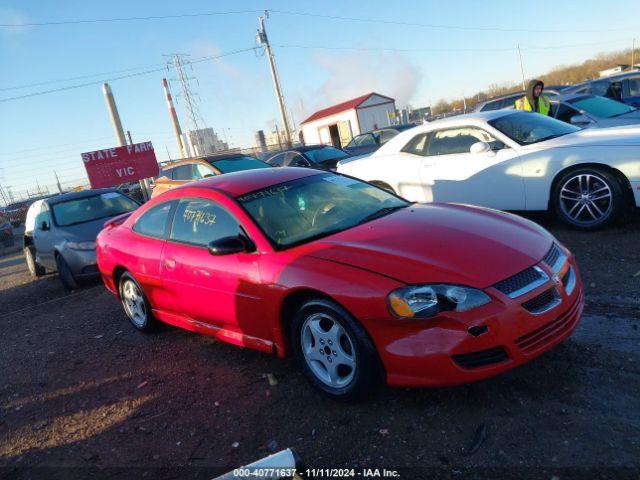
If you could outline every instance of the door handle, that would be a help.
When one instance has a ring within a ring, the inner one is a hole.
[[[164,262],[165,266],[167,269],[168,270],[172,270],[175,268],[176,264],[176,263],[175,259],[165,259]]]

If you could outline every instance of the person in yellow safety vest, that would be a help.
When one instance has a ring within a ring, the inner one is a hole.
[[[515,109],[536,112],[548,116],[550,113],[550,102],[548,97],[541,94],[544,88],[544,82],[535,79],[530,81],[525,92],[525,96],[519,99],[515,103]]]

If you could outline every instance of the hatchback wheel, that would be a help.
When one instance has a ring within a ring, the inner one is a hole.
[[[616,178],[608,172],[603,170],[586,168],[569,172],[562,177],[556,185],[554,199],[556,213],[563,221],[571,226],[586,230],[591,230],[603,227],[615,219],[623,205],[622,189]]]
[[[78,288],[78,284],[68,264],[62,255],[58,254],[56,257],[56,265],[58,273],[58,276],[61,282],[65,289],[70,290],[74,290]]]
[[[155,320],[151,313],[151,307],[141,287],[131,274],[125,272],[121,277],[119,283],[119,293],[122,305],[127,316],[134,327],[141,331],[148,332],[153,330],[155,326]]]
[[[32,277],[36,278],[42,276],[46,273],[45,268],[38,264],[35,259],[35,249],[32,245],[24,248],[23,252],[25,257],[25,261]]]
[[[381,369],[375,347],[360,324],[338,305],[328,300],[319,299],[307,302],[297,312],[292,325],[292,335],[294,352],[306,375],[314,387],[326,394],[339,399],[351,399],[365,397],[379,381]]]

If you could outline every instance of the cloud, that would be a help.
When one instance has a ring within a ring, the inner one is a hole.
[[[351,52],[338,54],[323,52],[318,52],[313,57],[314,62],[324,71],[327,78],[313,93],[304,95],[303,103],[299,99],[295,99],[290,107],[296,118],[302,118],[317,110],[373,91],[394,98],[398,107],[404,106],[412,100],[416,94],[422,78],[422,73],[419,67],[411,63],[405,56],[396,53],[374,52]]]

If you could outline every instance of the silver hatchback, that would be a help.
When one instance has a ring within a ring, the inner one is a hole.
[[[27,213],[23,243],[25,259],[32,276],[38,277],[44,274],[47,269],[58,272],[60,280],[65,288],[72,290],[78,287],[78,281],[98,274],[96,261],[95,240],[107,220],[116,216],[134,211],[139,205],[136,201],[114,189],[101,189],[63,194],[34,203]]]

